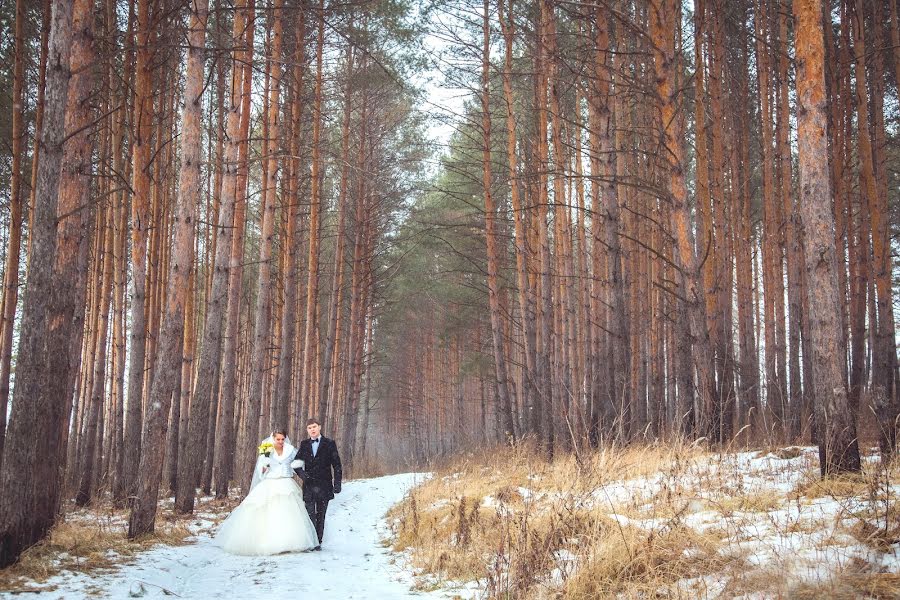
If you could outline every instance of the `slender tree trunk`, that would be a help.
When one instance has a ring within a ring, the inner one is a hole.
[[[196,214],[201,202],[201,184],[200,173],[202,134],[202,97],[204,81],[206,27],[208,16],[208,0],[197,0],[191,7],[189,42],[180,144],[181,148],[181,166],[175,212],[173,254],[169,267],[165,317],[161,331],[156,360],[156,376],[153,380],[143,435],[144,443],[140,468],[141,475],[129,520],[128,538],[133,538],[153,532],[157,507],[157,499],[162,470],[170,403],[180,380],[183,367],[183,343],[186,302],[192,282],[190,276],[193,260]],[[193,503],[193,479],[188,468],[179,481],[179,492],[184,479],[191,485],[190,509]],[[198,448],[186,453],[187,466],[202,455]]]
[[[92,499],[92,481],[97,475],[94,469],[95,458],[98,452],[95,432],[100,424],[101,410],[105,395],[105,383],[106,353],[113,270],[113,220],[115,212],[111,206],[106,209],[103,219],[105,222],[101,234],[106,240],[102,243],[103,253],[96,258],[101,267],[99,294],[96,300],[99,309],[98,328],[96,336],[96,351],[90,366],[93,370],[93,381],[89,392],[89,406],[86,413],[87,417],[82,433],[82,439],[88,446],[82,450],[82,466],[75,504],[82,507]]]
[[[550,245],[548,231],[549,202],[548,185],[549,153],[547,141],[548,118],[547,101],[547,78],[546,71],[547,51],[546,47],[547,11],[546,0],[541,0],[539,26],[535,32],[537,43],[535,89],[537,107],[536,154],[538,168],[536,229],[539,251],[539,299],[537,308],[539,335],[538,372],[541,408],[534,416],[537,421],[530,427],[550,452],[551,459],[555,433],[553,425],[555,408],[552,385],[553,316]]]
[[[344,108],[341,136],[341,174],[339,194],[337,201],[338,221],[335,254],[335,273],[333,278],[329,311],[328,324],[322,363],[323,369],[319,404],[327,414],[332,413],[333,407],[329,394],[331,387],[333,356],[338,328],[339,314],[341,310],[344,268],[345,240],[345,207],[347,200],[350,175],[350,132],[352,105],[352,94],[351,83],[353,75],[353,49],[348,46],[346,62],[346,80]]]
[[[805,233],[806,255],[806,270],[809,277],[808,306],[815,306],[810,321],[814,352],[813,362],[817,423],[819,438],[820,469],[823,476],[848,471],[860,471],[860,459],[854,416],[850,410],[842,363],[844,352],[841,330],[840,303],[833,238],[834,221],[832,211],[826,133],[824,62],[824,46],[821,2],[817,0],[793,0],[793,11],[797,21],[795,47],[797,65],[798,131],[798,145],[800,165],[800,209]]]
[[[279,110],[279,99],[281,72],[281,53],[283,33],[283,0],[274,0],[272,15],[274,20],[272,31],[268,120],[270,143],[263,192],[263,199],[260,229],[261,233],[257,288],[257,307],[254,328],[253,355],[251,366],[250,390],[247,402],[247,410],[239,456],[243,457],[243,464],[248,465],[252,464],[259,432],[264,382],[267,372],[272,307],[271,292],[271,267],[274,230],[276,180],[277,163],[274,157],[277,146],[277,117]],[[249,491],[248,470],[242,480],[242,490],[245,494]]]
[[[656,86],[662,126],[662,143],[669,172],[667,189],[672,208],[672,217],[675,236],[678,245],[682,278],[690,317],[690,331],[694,366],[697,376],[701,410],[698,416],[698,431],[708,435],[712,410],[716,403],[714,378],[711,372],[712,358],[699,285],[698,261],[694,251],[684,172],[682,143],[683,137],[682,117],[677,112],[676,96],[678,92],[673,84],[675,61],[675,26],[680,17],[680,4],[675,0],[651,0],[649,11],[651,35],[656,76]]]
[[[495,228],[496,211],[492,194],[491,153],[490,88],[490,41],[489,0],[483,0],[483,41],[481,91],[482,165],[484,196],[484,210],[487,262],[487,280],[495,371],[497,379],[499,402],[505,438],[514,439],[513,416],[508,387],[508,373],[503,340],[500,306],[500,292],[498,278],[498,255]]]
[[[16,0],[15,9],[15,35],[12,104],[12,161],[10,179],[10,217],[9,234],[2,292],[2,313],[0,323],[0,460],[2,460],[3,449],[6,431],[7,410],[9,395],[9,382],[14,324],[18,295],[19,270],[23,215],[22,188],[22,159],[25,154],[25,129],[23,124],[25,113],[23,101],[25,51],[24,38],[25,0]]]
[[[131,309],[131,321],[129,370],[124,453],[124,471],[126,493],[132,497],[139,476],[138,467],[141,459],[143,398],[144,390],[147,335],[146,305],[147,299],[147,255],[148,235],[151,226],[150,193],[151,144],[153,111],[152,54],[151,41],[153,37],[150,15],[151,0],[138,0],[137,25],[133,138],[130,143],[133,149],[132,186],[133,193],[131,217],[132,237],[131,254],[133,289]]]
[[[732,438],[734,410],[734,362],[732,293],[733,289],[733,249],[731,241],[729,220],[733,219],[733,214],[727,209],[733,205],[726,179],[729,150],[725,129],[726,116],[723,107],[725,92],[723,80],[725,72],[725,4],[720,0],[712,0],[714,9],[710,42],[710,74],[711,149],[713,157],[710,186],[714,219],[716,296],[715,301],[715,333],[712,338],[715,345],[718,387],[716,404],[714,408],[714,439],[720,443],[727,443]]]
[[[872,277],[875,287],[876,318],[870,321],[870,327],[874,332],[871,396],[880,431],[879,443],[883,456],[889,456],[896,452],[900,410],[894,378],[897,359],[892,304],[890,233],[889,216],[885,193],[880,190],[877,168],[880,161],[878,156],[882,149],[873,142],[871,130],[879,131],[877,115],[870,120],[866,66],[865,14],[863,0],[856,0],[850,11],[853,34],[853,48],[855,56],[855,71],[858,143],[861,192],[868,203],[868,212],[871,222],[872,254]],[[877,123],[872,127],[873,119]]]
[[[763,274],[765,293],[764,327],[766,394],[765,428],[769,436],[779,440],[784,434],[784,402],[782,365],[779,360],[778,313],[778,297],[783,294],[781,253],[779,239],[779,212],[776,205],[775,192],[773,143],[774,139],[773,124],[774,120],[770,96],[770,68],[769,64],[770,50],[767,44],[767,36],[770,30],[766,0],[757,0],[755,15],[756,49],[760,110],[762,129],[762,181],[764,220],[763,253]]]
[[[260,327],[257,327],[255,342],[262,344],[253,351],[259,350],[256,359],[271,355],[269,331],[273,325],[277,326],[278,320],[272,318],[273,310],[273,302],[271,289],[273,248],[275,229],[276,200],[280,130],[279,116],[280,110],[280,96],[282,73],[283,17],[283,0],[274,0],[271,12],[272,26],[271,42],[268,46],[272,50],[269,58],[270,74],[267,133],[268,151],[264,158],[266,166],[263,182],[264,203],[261,218],[261,228],[262,236],[260,248],[259,277],[257,295],[257,317],[264,333],[260,336]],[[278,425],[283,426],[282,414],[286,416],[287,398],[274,397],[271,402],[274,407],[284,406],[284,411],[273,407],[272,414],[279,416]],[[262,368],[266,361],[260,360],[255,371],[260,383],[264,382],[268,372]],[[251,381],[251,396],[257,392]],[[293,319],[289,318],[288,323],[293,325]],[[289,342],[282,347],[290,347]],[[284,243],[290,244],[290,239]],[[290,327],[284,327],[285,332]]]
[[[322,200],[321,196],[322,158],[321,140],[323,95],[323,60],[325,29],[324,0],[320,0],[318,8],[318,22],[315,95],[313,113],[312,157],[309,229],[309,245],[308,250],[306,314],[304,334],[303,357],[303,367],[301,373],[301,412],[314,417],[320,409],[313,397],[312,381],[315,370],[315,353],[313,349],[314,332],[317,328],[319,265],[320,225]]]
[[[35,132],[31,165],[31,178],[30,193],[28,205],[28,231],[34,231],[34,218],[37,183],[41,144],[40,139],[43,129],[43,122],[45,103],[46,81],[49,46],[49,38],[51,26],[52,0],[44,0],[41,33],[41,49],[38,79],[38,95],[35,112],[34,132]],[[33,236],[29,235],[26,241],[26,275],[30,261],[32,240]],[[7,383],[10,376],[6,375],[4,379],[0,380],[0,384]]]
[[[498,3],[499,15],[505,46],[503,77],[504,96],[506,108],[507,154],[511,203],[514,219],[516,268],[519,311],[523,324],[524,333],[523,337],[525,361],[524,384],[524,422],[530,424],[536,420],[535,413],[540,410],[537,403],[536,370],[536,337],[534,304],[528,274],[529,251],[525,210],[521,197],[516,149],[516,136],[512,82],[513,62],[513,45],[515,33],[515,16],[513,10],[513,0],[508,0],[506,7],[508,15],[503,15],[504,8],[503,0]]]
[[[605,422],[601,425],[607,431],[611,428],[614,408],[630,402],[627,396],[631,384],[627,367],[630,361],[630,339],[629,322],[626,315],[624,278],[622,272],[622,249],[620,239],[620,216],[616,164],[615,126],[612,108],[611,84],[615,71],[614,56],[611,52],[607,12],[608,8],[600,3],[595,9],[595,34],[597,53],[595,59],[595,87],[594,100],[589,103],[595,124],[591,127],[592,169],[597,175],[593,188],[594,217],[592,221],[593,241],[594,289],[592,299],[593,317],[602,323],[612,339],[608,353],[613,375],[606,391],[600,387],[603,358],[600,348],[600,330],[596,332],[594,355],[594,418],[599,428],[601,416]],[[607,310],[601,307],[611,300],[611,307]],[[605,311],[609,317],[604,320],[599,315]],[[606,253],[606,260],[603,264],[603,248]]]
[[[355,457],[355,449],[354,444],[356,428],[358,421],[358,398],[355,394],[358,368],[358,360],[357,346],[362,343],[361,338],[364,334],[362,321],[365,317],[365,290],[367,278],[367,269],[371,268],[366,259],[368,220],[368,195],[364,192],[358,198],[355,212],[356,220],[353,267],[351,278],[351,289],[347,354],[347,380],[345,391],[343,425],[343,436],[346,450],[346,463],[351,466]]]
[[[230,251],[227,309],[223,355],[223,360],[226,367],[222,375],[222,396],[220,404],[220,427],[215,449],[216,464],[214,472],[217,498],[227,498],[229,482],[232,476],[237,427],[234,410],[238,384],[237,378],[241,357],[239,353],[243,264],[244,237],[246,214],[247,161],[249,141],[250,97],[252,66],[253,26],[246,27],[245,57],[243,71],[237,70],[240,61],[235,60],[232,73],[232,112],[236,111],[234,124],[230,120],[228,125],[235,125],[237,130],[228,135],[229,148],[227,156],[236,162],[230,171],[226,171],[223,186],[223,196],[228,193],[228,201],[233,202],[234,230]],[[253,5],[252,0],[246,14],[250,17],[246,19],[237,11],[234,19],[243,21],[234,25],[234,39],[238,39],[247,22],[253,22]]]
[[[125,189],[120,189],[115,193],[116,217],[114,240],[114,262],[113,355],[113,395],[114,401],[112,430],[112,492],[114,504],[120,507],[125,497],[124,455],[125,399],[126,336],[127,330],[125,319],[127,308],[126,302],[127,286],[127,234],[129,209]],[[114,172],[127,181],[126,165],[131,163],[126,158],[125,132],[128,126],[129,112],[126,98],[128,93],[123,83],[117,80],[113,101],[117,106],[112,147]],[[114,29],[115,1],[108,2],[108,27]],[[126,81],[132,72],[131,53],[127,51],[125,61]],[[133,9],[129,15],[129,32],[133,27]],[[110,81],[115,80],[113,68],[110,64]],[[117,51],[117,30],[112,41]]]

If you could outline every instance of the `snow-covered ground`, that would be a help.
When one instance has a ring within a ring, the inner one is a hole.
[[[46,599],[160,597],[198,598],[220,600],[235,598],[250,600],[260,598],[372,599],[447,598],[450,592],[412,590],[415,580],[382,542],[389,533],[383,520],[386,511],[401,499],[408,489],[425,479],[423,474],[402,474],[372,479],[346,482],[342,492],[329,506],[323,551],[296,553],[267,557],[241,557],[227,554],[213,544],[208,522],[200,521],[204,530],[185,546],[159,546],[136,556],[134,561],[109,574],[60,574],[35,588],[53,590],[27,594],[28,598]],[[0,598],[13,598],[12,594],[0,594]]]

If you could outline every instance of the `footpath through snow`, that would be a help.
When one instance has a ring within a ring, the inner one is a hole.
[[[53,591],[26,594],[30,598],[44,599],[103,598],[167,598],[238,599],[315,598],[319,600],[340,599],[369,599],[446,598],[453,595],[448,592],[424,592],[411,589],[414,584],[413,574],[394,563],[397,556],[384,547],[382,541],[389,533],[383,518],[388,509],[401,500],[407,490],[426,478],[421,474],[403,474],[371,479],[346,482],[341,493],[329,506],[323,550],[266,557],[246,557],[229,555],[213,544],[210,531],[206,530],[196,537],[194,543],[182,546],[159,546],[136,556],[134,562],[113,573],[99,575],[63,574],[48,580],[43,587],[56,586]],[[0,598],[14,598],[12,594],[0,594]]]

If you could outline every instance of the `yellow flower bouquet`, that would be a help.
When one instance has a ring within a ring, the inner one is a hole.
[[[268,458],[274,449],[273,443],[267,441],[263,443],[258,447],[258,455],[264,455]]]

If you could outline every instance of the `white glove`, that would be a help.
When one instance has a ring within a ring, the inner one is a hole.
[[[302,469],[306,466],[305,465],[304,461],[298,459],[291,462],[290,467],[293,469]]]

